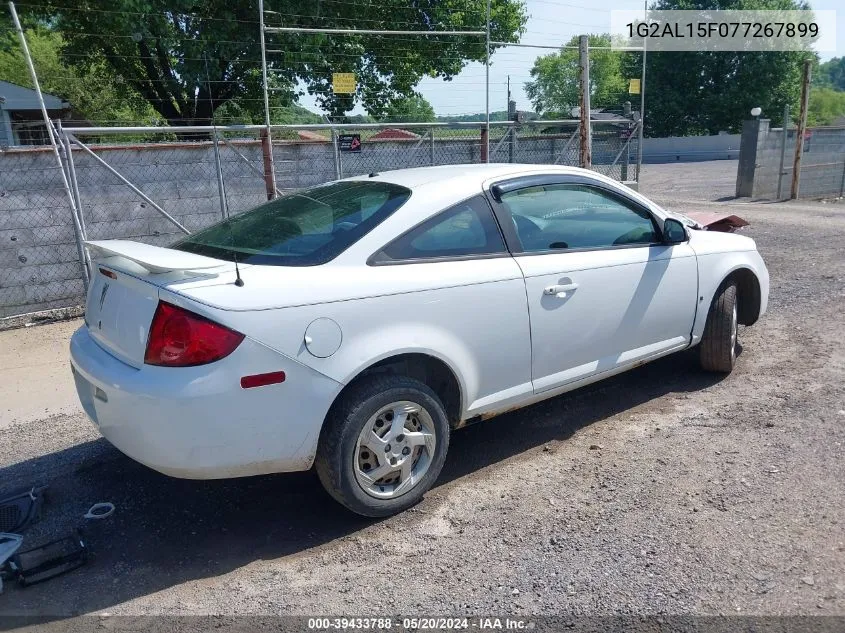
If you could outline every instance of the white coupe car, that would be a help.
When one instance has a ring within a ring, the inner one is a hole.
[[[80,402],[103,436],[131,458],[174,477],[205,479],[305,470],[315,466],[323,485],[337,501],[361,515],[384,516],[409,508],[433,485],[444,463],[452,429],[598,381],[656,358],[698,345],[703,369],[730,373],[736,361],[737,324],[752,325],[766,310],[770,277],[752,239],[736,234],[708,231],[683,216],[670,214],[638,193],[596,173],[568,167],[490,164],[449,166],[402,170],[336,181],[285,196],[193,234],[166,248],[119,240],[88,242],[95,259],[84,324],[73,336],[69,349]]]

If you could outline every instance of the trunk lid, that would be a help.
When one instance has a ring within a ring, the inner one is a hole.
[[[124,240],[109,240],[105,241],[86,242],[94,263],[86,302],[85,321],[91,335],[100,346],[117,358],[132,366],[140,368],[143,364],[149,330],[159,299],[159,288],[173,282],[195,279],[215,280],[219,274],[227,274],[233,265],[212,258]]]

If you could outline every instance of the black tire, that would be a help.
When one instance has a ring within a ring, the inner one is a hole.
[[[700,346],[700,362],[703,370],[722,373],[730,373],[734,368],[736,361],[736,351],[737,287],[734,282],[728,282],[719,287],[710,308]]]
[[[425,384],[409,377],[396,375],[375,375],[351,386],[332,407],[324,424],[315,461],[315,467],[323,487],[337,501],[353,512],[368,517],[385,517],[401,512],[417,503],[435,482],[443,466],[448,449],[450,429],[446,412],[438,396]],[[355,474],[357,456],[356,445],[359,435],[371,417],[392,403],[408,400],[423,408],[431,416],[436,443],[428,469],[419,481],[407,492],[391,499],[381,499],[371,495],[359,484]]]

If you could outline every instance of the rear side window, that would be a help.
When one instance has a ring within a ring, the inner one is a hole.
[[[287,195],[235,216],[182,239],[173,245],[174,249],[226,260],[254,264],[286,266],[311,266],[326,263],[348,248],[392,214],[408,200],[411,194],[409,189],[394,184],[375,181],[348,181],[328,184]]]
[[[460,257],[504,253],[506,249],[498,227],[487,202],[480,195],[458,204],[442,212],[411,230],[389,244],[370,260],[376,263],[450,257]]]

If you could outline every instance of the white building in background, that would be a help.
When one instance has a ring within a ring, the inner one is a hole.
[[[0,148],[21,145],[42,145],[50,143],[44,123],[39,102],[35,90],[0,80]],[[72,105],[59,97],[42,92],[49,117],[53,119],[65,119],[70,113]]]

